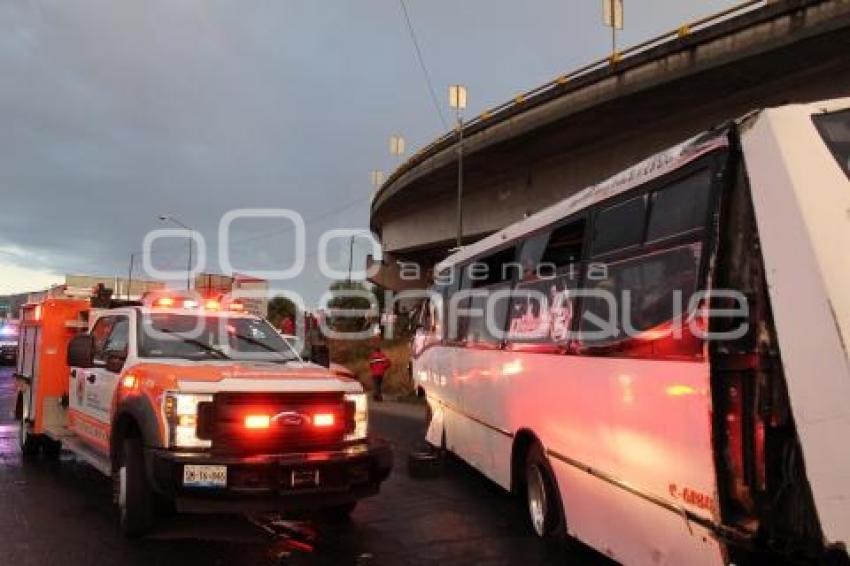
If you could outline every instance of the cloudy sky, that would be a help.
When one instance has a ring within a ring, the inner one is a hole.
[[[328,286],[316,268],[317,239],[325,229],[368,227],[369,170],[391,170],[395,163],[388,151],[388,136],[398,132],[407,138],[408,153],[442,133],[443,127],[415,58],[399,0],[147,0],[143,2],[1,0],[0,13],[0,293],[32,290],[62,279],[64,273],[126,275],[130,253],[141,253],[145,233],[165,226],[157,216],[168,213],[201,232],[207,244],[207,271],[218,272],[217,230],[222,214],[236,208],[290,208],[302,214],[307,224],[307,268],[299,278],[274,285],[303,293],[310,303]],[[610,44],[609,29],[602,27],[599,0],[405,0],[441,103],[448,85],[459,81],[469,87],[470,116],[602,55]],[[292,233],[283,221],[265,220],[234,223],[232,253],[236,269],[283,269],[292,263]],[[626,0],[626,26],[621,43],[631,44],[732,4],[729,0]],[[155,247],[151,255],[157,268],[182,269],[186,261],[186,243],[171,239]],[[336,245],[330,255],[339,267],[347,263],[347,245]],[[366,245],[358,245],[354,260],[361,264]]]

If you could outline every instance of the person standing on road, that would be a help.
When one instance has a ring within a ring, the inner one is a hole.
[[[382,401],[382,387],[384,376],[391,366],[391,362],[381,349],[378,343],[372,352],[369,356],[369,361],[370,371],[374,387],[373,396],[376,401]]]

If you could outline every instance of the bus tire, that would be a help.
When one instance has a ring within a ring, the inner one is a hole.
[[[117,499],[121,532],[127,538],[138,538],[149,532],[153,525],[153,494],[147,476],[144,463],[144,457],[141,439],[137,437],[130,437],[123,440],[120,464],[117,471],[118,476],[117,486],[118,490]]]
[[[542,449],[539,443],[534,443],[529,449],[526,457],[525,468],[525,497],[530,523],[535,534],[541,538],[551,538],[560,537],[565,531],[560,497],[554,475]]]
[[[408,475],[413,478],[423,479],[439,477],[442,473],[443,469],[443,462],[444,458],[440,451],[430,447],[420,449],[416,449],[409,454],[407,463]]]

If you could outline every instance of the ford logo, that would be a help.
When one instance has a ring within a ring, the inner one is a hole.
[[[300,413],[292,411],[284,411],[274,415],[271,419],[271,421],[285,426],[301,426],[310,421],[310,417]]]

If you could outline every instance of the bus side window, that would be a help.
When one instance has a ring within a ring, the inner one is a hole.
[[[587,346],[599,346],[608,345],[638,337],[627,330],[640,334],[649,331],[670,330],[677,315],[686,320],[691,299],[698,288],[698,276],[701,254],[701,244],[692,244],[607,264],[604,276],[592,278],[588,276],[586,287],[588,294],[582,304],[579,340]]]
[[[513,343],[549,343],[566,344],[570,339],[575,302],[570,292],[577,288],[580,277],[586,223],[584,218],[555,228],[552,232],[534,236],[523,244],[523,254],[538,246],[540,241],[546,241],[545,249],[540,250],[539,262],[531,273],[525,268],[523,279],[514,290],[509,311],[508,340]],[[524,269],[526,266],[526,257],[521,256]]]
[[[711,191],[711,169],[703,169],[652,193],[651,201],[651,209],[646,241],[651,242],[674,236],[686,234],[704,228],[706,223]]]
[[[475,259],[467,265],[466,271],[468,278],[467,286],[473,293],[464,303],[473,314],[461,316],[462,335],[471,343],[500,345],[506,323],[507,309],[506,301],[501,300],[492,305],[495,317],[493,328],[488,325],[487,310],[490,299],[499,295],[494,295],[497,291],[508,289],[514,280],[520,276],[521,266],[516,260],[516,248],[512,246],[484,257]]]
[[[545,231],[540,233],[530,236],[520,245],[519,252],[519,261],[522,271],[519,275],[519,281],[530,280],[536,277],[540,263],[548,243],[550,233]]]
[[[585,230],[585,220],[581,219],[555,229],[551,234],[541,260],[541,264],[554,266],[559,271],[563,268],[576,263],[582,259]]]
[[[817,115],[812,118],[821,136],[827,145],[843,172],[850,178],[850,110],[845,110],[841,111]]]
[[[605,208],[598,212],[594,221],[593,240],[592,249],[595,256],[640,245],[643,239],[646,218],[647,196],[642,195]]]

